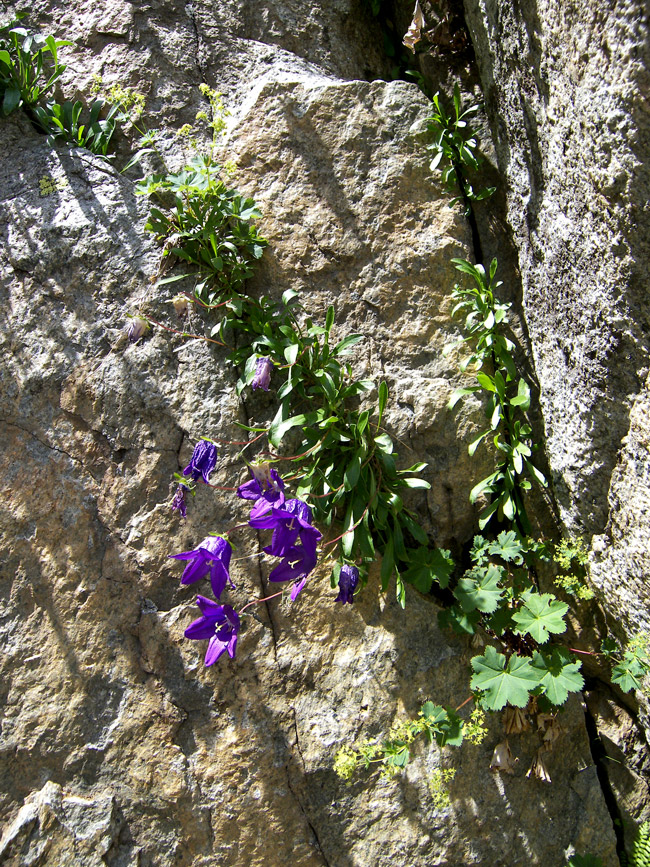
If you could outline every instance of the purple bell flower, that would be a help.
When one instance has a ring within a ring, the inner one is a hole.
[[[264,551],[275,556],[285,556],[290,549],[294,547],[299,538],[305,548],[315,557],[317,543],[323,535],[312,525],[311,508],[305,503],[298,499],[287,500],[282,506],[274,507],[269,514],[253,517],[249,521],[250,526],[259,529],[274,529],[271,545],[264,548]]]
[[[196,444],[191,460],[188,465],[183,471],[184,476],[192,475],[192,481],[197,481],[200,475],[205,484],[209,484],[209,478],[215,467],[217,459],[217,450],[214,444],[203,439]]]
[[[336,597],[335,602],[340,602],[344,604],[348,603],[352,604],[354,600],[354,592],[359,582],[359,571],[357,567],[345,564],[341,567],[338,586],[339,590],[338,596]]]
[[[317,562],[316,553],[303,547],[291,547],[280,564],[273,569],[269,576],[269,582],[280,582],[293,580],[294,584],[291,591],[291,600],[293,601],[304,587],[307,575],[315,568]]]
[[[269,357],[259,357],[256,362],[256,370],[251,385],[253,390],[260,388],[268,392],[269,390],[271,375],[273,368],[273,363]]]
[[[185,637],[195,640],[210,639],[205,656],[205,665],[209,666],[216,662],[226,650],[231,659],[235,656],[237,640],[240,627],[240,619],[238,614],[230,605],[220,605],[205,597],[198,595],[197,604],[203,615],[193,622],[185,631]]]
[[[171,504],[172,510],[177,510],[182,518],[186,518],[187,514],[186,495],[187,488],[184,484],[179,484]]]
[[[200,580],[209,574],[212,588],[214,595],[218,599],[225,588],[227,581],[234,587],[228,571],[232,552],[231,544],[224,538],[217,536],[205,538],[196,549],[175,555],[169,555],[174,559],[189,561],[182,575],[181,583],[187,585]]]
[[[128,328],[128,338],[131,343],[136,343],[146,333],[149,328],[149,324],[147,320],[142,317],[137,316],[132,318]]]
[[[285,503],[284,483],[277,471],[271,468],[267,461],[259,464],[251,465],[249,468],[253,477],[250,481],[239,486],[236,494],[241,498],[255,501],[250,514],[251,518],[259,517],[275,506],[280,506]]]

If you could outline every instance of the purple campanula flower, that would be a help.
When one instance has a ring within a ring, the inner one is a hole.
[[[305,503],[298,499],[287,500],[282,506],[274,507],[269,514],[252,517],[249,521],[250,526],[259,529],[274,529],[271,545],[264,548],[264,551],[275,556],[285,556],[288,551],[295,546],[298,538],[314,557],[317,543],[322,535],[312,524],[311,508]]]
[[[209,484],[209,478],[215,467],[217,459],[217,450],[214,444],[202,438],[195,446],[192,457],[189,464],[183,471],[183,476],[191,475],[194,482],[201,476],[204,483]]]
[[[239,487],[236,494],[243,499],[255,500],[250,516],[254,518],[264,514],[274,506],[280,506],[285,503],[284,483],[276,470],[270,468],[268,461],[248,466],[254,478]]]
[[[280,582],[293,580],[294,584],[291,591],[292,602],[304,587],[307,575],[315,568],[317,562],[316,553],[303,547],[296,546],[289,549],[280,564],[273,569],[269,576],[269,582]]]
[[[251,385],[253,390],[260,388],[268,392],[270,384],[271,374],[273,367],[273,363],[269,357],[259,357],[256,362],[256,367],[254,376]]]
[[[227,581],[234,587],[228,571],[232,552],[231,544],[224,538],[217,536],[211,536],[204,539],[196,549],[175,555],[169,555],[174,559],[189,561],[181,578],[181,584],[189,584],[200,580],[209,574],[214,595],[218,599],[225,588]]]
[[[182,518],[186,518],[187,514],[186,497],[187,486],[183,484],[179,484],[177,488],[176,492],[172,501],[172,510],[177,510]]]
[[[231,659],[235,656],[237,640],[240,627],[240,621],[238,613],[229,605],[220,605],[205,597],[198,595],[197,604],[203,615],[193,622],[185,631],[185,636],[193,640],[210,639],[205,658],[205,666],[211,666],[226,650]]]
[[[142,317],[136,316],[138,317],[132,317],[128,330],[128,338],[130,342],[135,343],[145,334],[149,327],[148,321]]]
[[[352,604],[354,600],[354,593],[359,581],[359,571],[357,567],[345,564],[341,567],[338,586],[339,590],[338,596],[336,597],[335,602],[340,602],[344,604],[348,603]]]

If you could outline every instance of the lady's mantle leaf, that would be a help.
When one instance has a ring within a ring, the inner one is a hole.
[[[467,573],[465,577],[460,580],[454,592],[463,610],[468,613],[476,609],[486,613],[493,613],[497,608],[503,592],[498,583],[502,576],[501,568],[491,564],[486,569],[476,568]]]
[[[483,656],[473,658],[471,662],[474,672],[470,684],[471,689],[485,693],[482,703],[487,710],[500,710],[508,703],[517,707],[524,707],[529,699],[529,692],[539,684],[539,674],[533,669],[530,659],[513,654],[507,661],[505,656],[497,652],[494,647],[488,646]]]
[[[554,705],[562,705],[567,699],[569,692],[578,692],[584,687],[584,680],[579,671],[581,663],[574,658],[566,648],[555,647],[550,653],[535,652],[533,659],[533,667],[536,672],[545,695]]]
[[[544,644],[549,638],[549,633],[560,634],[566,630],[566,624],[563,619],[568,609],[568,605],[558,600],[551,594],[539,594],[535,592],[530,592],[523,595],[524,605],[522,609],[512,616],[516,623],[520,634],[529,634],[537,643]]]

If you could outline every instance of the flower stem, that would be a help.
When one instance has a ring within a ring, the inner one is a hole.
[[[160,323],[148,316],[143,316],[147,321],[169,332],[196,339],[214,343],[220,346],[227,346],[227,345],[212,338],[193,334],[185,331],[181,331],[164,325]]]
[[[241,614],[249,607],[253,605],[268,601],[279,596],[283,595],[284,590],[278,592],[266,597],[254,600],[248,603],[241,609],[239,613]]]

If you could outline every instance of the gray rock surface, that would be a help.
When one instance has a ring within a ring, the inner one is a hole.
[[[466,13],[476,51],[499,164],[506,188],[509,220],[518,252],[523,291],[523,305],[541,392],[549,459],[558,503],[568,529],[589,534],[602,532],[608,522],[610,482],[629,423],[630,408],[646,376],[649,326],[647,295],[649,241],[642,227],[647,217],[650,126],[644,100],[648,90],[647,5],[642,2],[567,4],[553,0],[525,0],[516,4],[494,0],[465,0]]]
[[[423,699],[457,706],[467,697],[469,647],[437,630],[435,605],[411,592],[406,613],[376,594],[376,578],[359,604],[334,609],[325,567],[294,604],[264,604],[241,638],[236,660],[204,669],[201,646],[182,638],[195,613],[193,588],[179,588],[180,567],[166,558],[245,518],[244,505],[231,494],[200,489],[183,524],[169,510],[171,475],[185,464],[199,435],[240,440],[235,421],[268,418],[273,398],[247,401],[248,417],[234,395],[234,376],[218,348],[156,328],[135,346],[125,342],[126,313],[140,313],[177,328],[166,287],[151,288],[161,252],[143,233],[146,204],[111,166],[84,151],[51,150],[23,118],[0,124],[0,315],[3,321],[0,409],[3,510],[0,516],[0,633],[4,652],[0,661],[0,811],[7,820],[0,841],[0,861],[12,865],[188,865],[376,867],[380,865],[559,864],[570,849],[598,852],[607,867],[616,863],[612,830],[591,758],[579,701],[572,702],[562,720],[563,735],[548,760],[553,785],[524,778],[540,742],[536,732],[512,740],[520,760],[513,776],[489,771],[490,756],[502,733],[495,719],[485,744],[452,754],[426,750],[403,778],[385,782],[374,774],[348,788],[331,771],[335,750],[362,734],[382,735],[395,717],[416,713]],[[432,492],[415,506],[437,541],[465,541],[475,526],[466,494],[483,467],[467,457],[466,444],[480,421],[478,404],[451,418],[444,407],[459,375],[440,351],[456,330],[449,322],[450,256],[470,256],[468,226],[449,208],[408,130],[427,105],[412,84],[354,81],[383,70],[376,38],[356,4],[161,3],[60,4],[36,0],[33,16],[76,42],[63,85],[65,96],[87,91],[93,74],[148,90],[152,123],[171,130],[193,118],[200,101],[195,87],[203,78],[226,93],[234,114],[226,154],[238,159],[237,185],[257,198],[265,214],[261,227],[271,243],[250,291],[299,289],[315,318],[336,302],[338,334],[360,329],[369,336],[354,361],[357,373],[387,377],[393,395],[387,423],[419,460],[429,460]],[[267,563],[244,559],[235,566],[236,604],[266,590]],[[435,809],[426,787],[432,769],[452,764],[457,768],[449,808]],[[230,487],[242,476],[226,447],[214,482]],[[241,533],[241,557],[256,549],[257,539]],[[172,131],[167,148],[173,160],[181,157]],[[195,311],[189,325],[200,333],[202,320]]]

